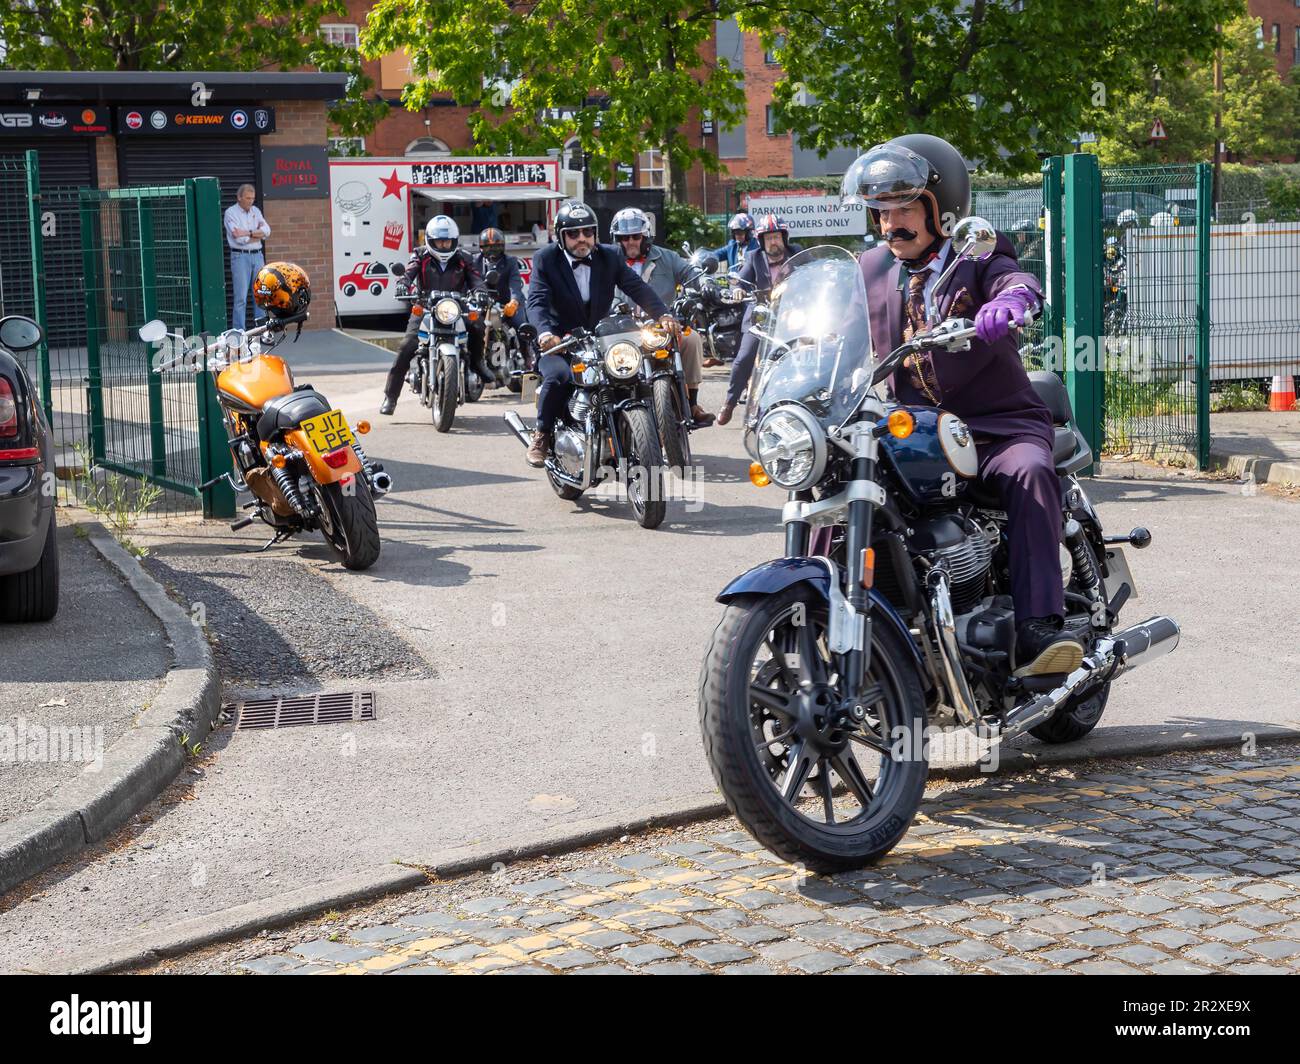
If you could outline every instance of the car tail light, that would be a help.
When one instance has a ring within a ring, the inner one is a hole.
[[[342,447],[324,454],[323,459],[328,467],[336,469],[342,468],[347,464],[350,450],[350,447]]]
[[[0,440],[16,438],[19,433],[18,406],[12,385],[7,378],[0,376]]]

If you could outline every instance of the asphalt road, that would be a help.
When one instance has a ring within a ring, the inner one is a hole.
[[[778,492],[749,485],[737,424],[697,433],[694,446],[705,477],[694,504],[673,503],[663,528],[651,533],[637,527],[625,506],[606,500],[559,501],[500,421],[512,398],[503,392],[461,409],[450,435],[434,433],[427,411],[407,394],[390,420],[375,414],[388,353],[331,342],[328,356],[312,371],[303,352],[287,352],[300,381],[314,380],[353,420],[366,415],[376,425],[365,446],[394,476],[397,490],[379,505],[384,553],[372,571],[350,574],[308,539],[230,564],[231,548],[260,546],[255,528],[236,534],[182,523],[151,538],[156,564],[198,572],[213,599],[234,595],[254,620],[273,594],[279,624],[264,636],[317,665],[264,678],[281,687],[375,690],[379,719],[353,725],[215,734],[208,742],[213,757],[187,781],[185,800],[158,807],[110,847],[46,878],[34,899],[0,915],[0,967],[48,952],[77,952],[194,916],[396,860],[422,864],[451,847],[516,837],[714,791],[697,734],[696,693],[701,656],[721,610],[712,597],[732,576],[781,552]],[[1097,481],[1090,487],[1110,531],[1146,524],[1155,544],[1132,560],[1142,599],[1126,608],[1126,620],[1167,612],[1184,625],[1176,654],[1122,680],[1087,748],[1102,754],[1171,734],[1250,731],[1265,723],[1300,726],[1293,679],[1300,659],[1293,635],[1300,598],[1288,571],[1300,511],[1293,502],[1222,482]],[[374,654],[353,658],[344,677],[332,678],[317,645],[339,600]],[[704,386],[704,405],[717,408],[724,378],[715,370]],[[221,641],[251,637],[216,631]]]

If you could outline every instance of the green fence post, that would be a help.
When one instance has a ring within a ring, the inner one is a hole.
[[[1062,195],[1064,160],[1062,156],[1050,156],[1042,164],[1045,229],[1044,233],[1046,301],[1043,320],[1043,335],[1045,339],[1051,337],[1063,342],[1064,270],[1063,263],[1063,232]]]
[[[220,194],[217,178],[191,178],[185,180],[189,245],[192,318],[194,332],[215,335],[225,330],[227,324]],[[216,397],[215,383],[209,373],[202,371],[196,375],[197,389],[201,478],[204,483],[231,469],[229,445],[223,414]],[[229,518],[235,515],[235,492],[223,478],[203,493],[204,517]]]
[[[99,465],[105,461],[105,420],[101,355],[101,326],[99,318],[100,296],[104,289],[101,273],[99,230],[99,212],[98,203],[90,190],[82,189],[79,193],[79,205],[83,269],[87,356],[87,394],[92,462]]]
[[[142,324],[157,317],[157,287],[156,250],[152,206],[146,197],[141,196],[136,202],[140,249],[141,293],[142,297]],[[167,473],[165,417],[163,406],[163,384],[161,374],[154,371],[152,364],[146,365],[151,448],[151,471],[153,476],[165,478]]]
[[[1195,250],[1196,260],[1197,354],[1196,392],[1197,414],[1197,457],[1199,470],[1205,471],[1209,469],[1210,449],[1210,252],[1213,178],[1212,164],[1203,162],[1197,165],[1196,180],[1197,201]]]
[[[48,317],[46,304],[45,275],[38,154],[34,149],[24,152],[29,231],[31,248],[33,312],[34,320],[40,325],[43,336],[37,350],[37,362],[42,400],[47,419],[52,425],[54,421],[52,398],[52,377],[49,354]]]
[[[1064,323],[1065,382],[1076,423],[1096,457],[1104,445],[1103,401],[1104,377],[1102,342],[1101,205],[1101,183],[1097,156],[1078,152],[1064,158]],[[1095,467],[1091,465],[1082,472],[1091,475]]]

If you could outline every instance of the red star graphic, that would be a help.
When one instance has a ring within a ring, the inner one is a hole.
[[[395,167],[390,178],[379,178],[385,190],[382,198],[386,198],[391,195],[400,200],[402,197],[402,188],[410,182],[405,182],[398,178]]]

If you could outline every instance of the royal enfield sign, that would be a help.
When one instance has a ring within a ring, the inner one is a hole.
[[[275,129],[274,108],[255,106],[225,107],[182,107],[171,105],[125,105],[117,107],[117,135],[185,136],[224,135],[255,135],[272,133]]]
[[[39,136],[99,136],[109,133],[108,109],[103,107],[83,106],[37,106],[30,108],[0,107],[0,135]]]
[[[504,161],[466,161],[411,164],[412,184],[431,187],[444,186],[548,186],[550,182],[545,163],[502,160]]]
[[[329,197],[328,151],[322,146],[287,146],[289,147],[263,148],[261,155],[261,174],[260,189],[267,199],[323,198]]]
[[[791,240],[806,236],[861,236],[867,233],[867,218],[865,205],[860,204],[842,207],[838,196],[824,195],[762,195],[752,194],[748,200],[747,208],[757,221],[762,214],[779,214],[785,219]]]

